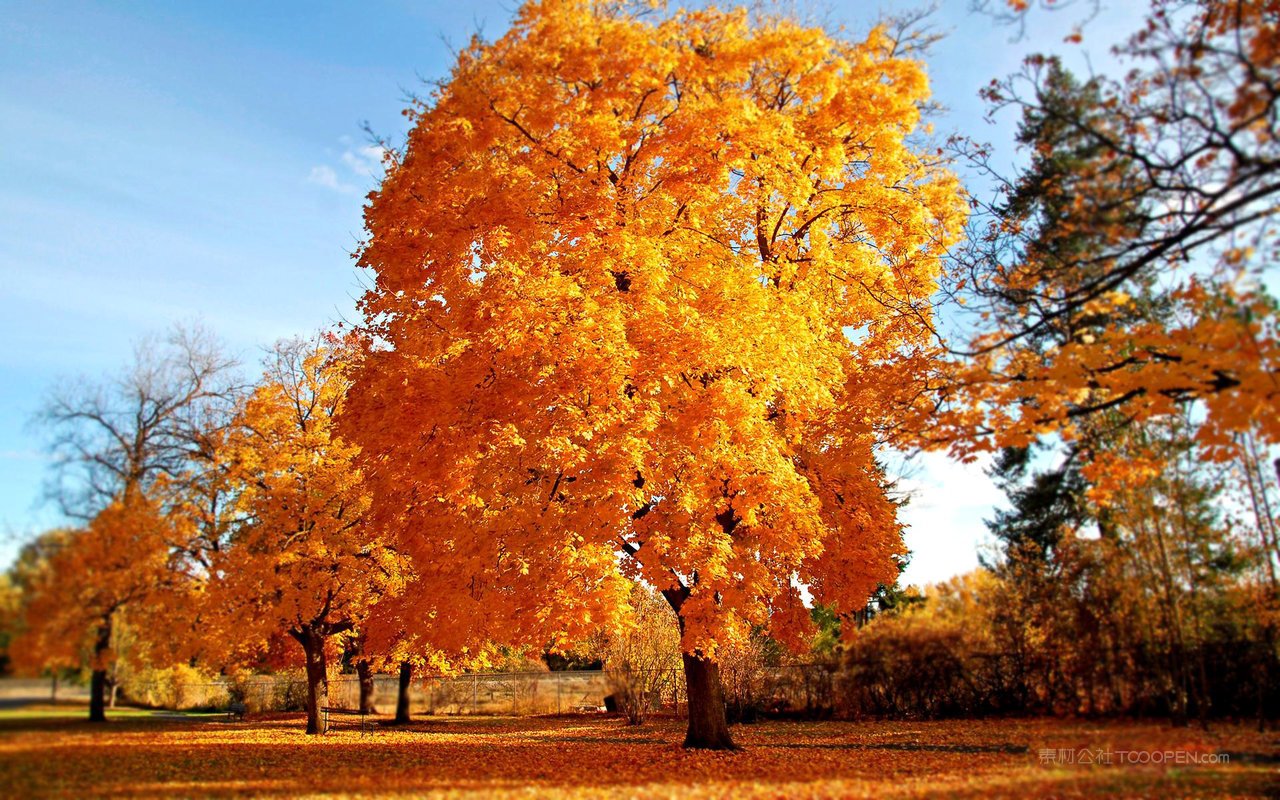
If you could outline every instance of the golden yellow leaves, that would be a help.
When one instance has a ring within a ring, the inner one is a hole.
[[[939,417],[940,438],[960,439],[962,455],[986,446],[1021,446],[1045,435],[1080,441],[1104,414],[1103,428],[1175,418],[1187,409],[1204,420],[1196,437],[1210,459],[1230,459],[1235,436],[1249,431],[1272,443],[1278,441],[1277,308],[1265,290],[1275,185],[1249,165],[1274,161],[1274,114],[1263,101],[1276,77],[1274,1],[1249,2],[1154,3],[1144,26],[1124,48],[1139,67],[1123,78],[1078,82],[1052,58],[1037,57],[1023,76],[1035,90],[1024,95],[1014,79],[999,85],[989,99],[1024,110],[1020,139],[1033,150],[1033,164],[1011,187],[983,241],[986,255],[971,264],[982,302],[982,333],[967,343],[978,355],[938,378],[962,404]],[[1009,9],[1021,13],[1028,4],[1008,2]],[[1101,466],[1095,471],[1104,482],[1111,473]],[[1135,478],[1148,467],[1136,462]]]
[[[244,522],[233,543],[215,562],[211,616],[225,628],[219,632],[236,649],[254,652],[280,631],[311,624],[352,626],[362,621],[377,601],[401,593],[412,576],[411,561],[391,548],[366,519],[371,499],[353,462],[358,449],[337,434],[335,420],[342,408],[348,386],[349,343],[319,339],[281,343],[272,357],[263,380],[247,401],[219,451],[240,489],[236,497]]]

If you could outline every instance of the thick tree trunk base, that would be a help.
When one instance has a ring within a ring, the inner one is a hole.
[[[412,674],[412,665],[407,662],[403,662],[400,667],[398,693],[394,724],[407,724],[411,723],[410,708],[410,689]]]
[[[723,691],[721,684],[718,665],[714,661],[686,653],[682,656],[686,681],[689,717],[688,726],[684,747],[689,749],[738,750],[729,733]]]
[[[106,670],[93,670],[91,678],[91,686],[89,716],[89,722],[105,722],[106,695],[107,675]]]

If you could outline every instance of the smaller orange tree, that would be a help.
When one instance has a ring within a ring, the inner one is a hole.
[[[173,585],[175,573],[169,567],[170,522],[158,512],[154,505],[137,493],[130,493],[100,511],[83,530],[72,532],[25,589],[26,597],[22,630],[11,648],[16,667],[27,672],[88,664],[91,674],[89,721],[104,722],[109,671],[116,656],[113,645],[120,614],[127,606],[141,615],[160,618],[153,612],[164,605],[160,598]]]
[[[253,655],[264,649],[273,634],[284,631],[300,644],[305,655],[307,682],[307,733],[322,733],[320,710],[327,702],[327,646],[333,638],[352,633],[378,600],[402,592],[411,564],[365,523],[370,501],[360,472],[352,463],[358,448],[334,434],[334,418],[341,410],[347,389],[348,347],[332,336],[280,343],[269,360],[262,382],[249,397],[221,450],[241,488],[237,502],[245,518],[230,547],[214,561],[215,577],[210,590],[234,655]]]
[[[384,596],[368,613],[360,628],[364,655],[371,669],[398,672],[398,689],[395,716],[397,725],[411,722],[410,691],[415,670],[429,674],[453,673],[459,670],[484,666],[489,648],[476,644],[484,641],[477,623],[483,620],[458,614],[448,603],[432,603],[433,599],[443,599],[440,583],[432,583],[430,564],[415,567],[414,575],[401,594]]]

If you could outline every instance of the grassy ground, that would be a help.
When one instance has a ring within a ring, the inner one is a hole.
[[[930,722],[770,722],[734,728],[743,752],[701,753],[681,750],[682,722],[662,719],[634,729],[612,718],[428,718],[405,728],[381,728],[370,736],[345,728],[324,737],[304,736],[299,715],[231,722],[209,718],[117,714],[114,722],[97,726],[56,715],[0,714],[0,795],[22,797],[388,796],[491,797],[991,797],[1275,797],[1280,796],[1280,736],[1240,726],[1216,725],[1207,731],[1150,723],[1033,720]],[[1112,764],[1067,763],[1102,759],[1109,752]]]
[[[68,703],[55,705],[37,704],[0,708],[0,731],[6,732],[20,729],[22,721],[53,721],[60,720],[70,722],[85,720],[88,713],[88,705]],[[182,719],[187,720],[204,717],[226,716],[215,714],[197,714],[185,713],[178,715],[171,711],[124,707],[108,710],[109,717],[114,720],[137,720],[146,719],[167,720]]]

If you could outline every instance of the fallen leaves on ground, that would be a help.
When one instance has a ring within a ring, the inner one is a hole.
[[[736,754],[682,750],[683,721],[661,720],[630,728],[620,719],[597,717],[479,718],[428,718],[401,728],[380,726],[371,736],[343,727],[322,738],[303,735],[297,714],[238,722],[182,719],[111,722],[104,727],[77,722],[28,720],[0,725],[0,783],[8,796],[37,797],[341,796],[522,797],[734,797],[1135,797],[1266,796],[1280,786],[1280,736],[1233,724],[1178,728],[1159,723],[1029,720],[918,722],[769,722],[735,727],[735,738],[744,749]],[[1109,765],[1046,762],[1047,753],[1087,751],[1227,753],[1228,763]]]

